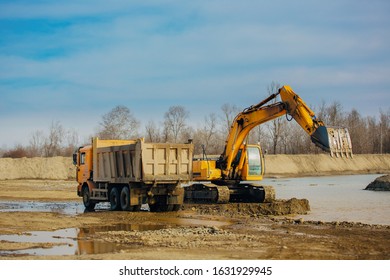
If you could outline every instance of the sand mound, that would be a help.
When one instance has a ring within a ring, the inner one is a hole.
[[[216,214],[233,217],[238,215],[245,216],[269,215],[273,215],[277,216],[281,215],[300,214],[307,214],[308,211],[310,211],[309,201],[306,199],[301,199],[293,198],[288,200],[276,200],[270,203],[240,203],[218,204],[185,204],[183,209],[191,209],[201,214],[214,215]]]
[[[16,159],[6,158],[0,158],[0,180],[27,179],[42,179],[61,180],[74,179],[76,172],[75,168],[72,163],[72,159],[68,157],[53,157],[49,158],[20,158]]]
[[[315,155],[265,155],[265,176],[271,177],[276,176],[283,176],[287,177],[347,174],[371,174],[369,173],[385,174],[390,173],[390,154],[380,155],[356,155],[352,158],[333,158],[325,154],[319,154]],[[18,159],[4,158],[0,158],[0,180],[17,179],[46,179],[59,180],[75,179],[76,170],[72,163],[72,158],[68,157],[55,157],[51,158],[22,158]]]
[[[351,158],[331,157],[326,154],[319,154],[315,155],[265,155],[265,164],[266,176],[310,176],[327,175],[350,174],[370,174],[374,173],[381,174],[385,174],[390,172],[390,154],[385,154],[381,155],[377,154],[356,154]]]
[[[385,175],[377,178],[366,187],[365,190],[384,191],[390,191],[390,175]]]

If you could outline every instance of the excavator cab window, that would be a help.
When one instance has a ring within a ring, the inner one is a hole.
[[[262,162],[261,157],[261,153],[259,147],[251,146],[253,147],[247,147],[247,155],[249,168],[248,173],[249,176],[261,176],[262,174],[262,165],[261,167]]]

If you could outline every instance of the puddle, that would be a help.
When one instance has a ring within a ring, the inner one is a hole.
[[[79,214],[84,213],[85,210],[83,204],[78,202],[46,202],[24,201],[0,201],[0,212],[52,212],[69,215],[75,215]]]
[[[0,256],[21,256],[25,255],[34,256],[54,256],[77,255],[113,253],[126,249],[130,249],[138,245],[130,244],[120,244],[100,241],[95,239],[95,234],[100,232],[121,231],[152,231],[174,227],[187,226],[215,226],[222,227],[230,224],[230,222],[224,221],[216,221],[199,219],[183,218],[165,218],[160,220],[160,224],[119,224],[104,226],[100,226],[81,228],[70,228],[53,231],[32,231],[22,234],[0,235],[0,242],[35,243],[38,244],[25,244],[32,245],[39,248],[33,248],[17,250],[0,250]]]
[[[20,235],[16,234],[10,235],[0,235],[0,242],[3,241],[23,243],[41,243],[39,248],[33,248],[18,250],[6,250],[0,251],[0,256],[14,255],[15,256],[29,255],[36,256],[54,256],[75,255],[98,254],[119,252],[120,250],[132,248],[122,244],[120,245],[113,243],[98,241],[93,239],[93,234],[98,232],[117,231],[137,231],[156,230],[166,228],[166,225],[152,225],[116,224],[118,225],[83,228],[70,228],[53,231],[33,231]],[[52,247],[48,248],[41,248],[47,243],[51,243]]]
[[[0,200],[0,212],[53,212],[61,214],[70,215],[76,215],[81,214],[87,212],[82,202],[49,202],[27,201],[8,201]],[[110,206],[109,202],[105,202],[101,203],[98,203],[93,211],[105,211],[110,210]],[[149,211],[149,208],[147,204],[141,206],[141,211]]]
[[[223,220],[223,221],[204,219],[184,218],[176,218],[166,217],[168,218],[164,218],[160,221],[166,222],[172,225],[177,226],[195,226],[216,227],[223,227],[228,226],[232,224],[232,222],[230,221]]]

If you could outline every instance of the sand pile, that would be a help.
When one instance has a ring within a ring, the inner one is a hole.
[[[0,158],[0,180],[23,179],[41,179],[62,180],[73,179],[75,178],[76,170],[75,166],[72,163],[72,159],[69,157],[62,157],[40,158],[20,158],[16,159],[6,158]]]
[[[372,173],[385,174],[390,173],[390,154],[385,154],[381,155],[377,154],[354,155],[353,158],[341,158],[331,157],[326,154],[319,154],[315,155],[265,155],[265,166],[266,176],[309,176],[328,175],[351,174],[374,174]]]
[[[385,175],[377,178],[366,187],[365,190],[384,191],[390,191],[390,175]]]
[[[333,158],[325,154],[320,154],[316,155],[265,155],[265,176],[271,177],[276,176],[285,176],[287,177],[329,175],[348,174],[370,174],[375,173],[382,174],[386,174],[390,173],[390,154],[386,155],[356,155],[352,158]],[[22,158],[18,159],[0,158],[0,180],[15,179],[46,179],[59,180],[75,179],[76,172],[70,157],[54,157],[52,158]]]

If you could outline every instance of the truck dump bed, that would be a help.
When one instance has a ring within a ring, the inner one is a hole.
[[[179,181],[184,182],[190,181],[192,177],[192,166],[193,144],[159,143],[145,143],[143,139],[131,140],[100,140],[94,137],[93,142],[93,180],[97,182],[121,183],[138,182],[142,182],[148,184],[159,183],[159,184],[175,182]]]

